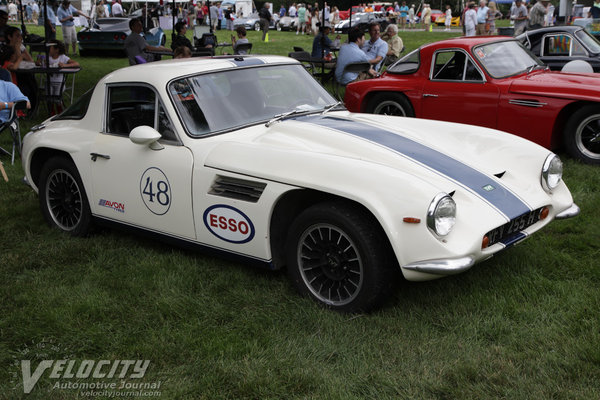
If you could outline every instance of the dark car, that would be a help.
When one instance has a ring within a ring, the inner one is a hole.
[[[575,60],[582,60],[590,63],[595,73],[600,71],[600,42],[582,27],[578,26],[553,26],[527,31],[517,37],[520,42],[534,53],[539,59],[553,70],[561,70],[564,65],[569,62]]]
[[[83,28],[77,34],[78,44],[80,55],[84,56],[94,52],[102,51],[119,53],[125,56],[124,45],[125,40],[131,32],[129,28],[129,22],[131,18],[125,17],[112,17],[108,18],[100,18],[92,22],[90,27]],[[160,27],[153,28],[144,34],[145,39],[150,45],[155,46],[165,45],[166,37],[162,29]]]

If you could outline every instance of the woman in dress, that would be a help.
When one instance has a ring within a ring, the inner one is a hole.
[[[488,5],[489,10],[488,11],[486,22],[486,35],[495,35],[496,33],[495,20],[503,15],[501,12],[497,10],[496,3],[492,0]]]

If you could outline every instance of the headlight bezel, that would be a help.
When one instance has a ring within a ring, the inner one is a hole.
[[[429,206],[427,212],[427,227],[434,235],[440,238],[446,237],[452,230],[456,222],[456,203],[450,195],[446,193],[439,193],[434,197]],[[448,212],[444,209],[449,206],[451,207],[452,215],[451,217],[440,215],[439,212]],[[438,221],[440,217],[445,218],[447,221]]]
[[[543,164],[541,172],[541,184],[544,190],[548,193],[552,193],[560,184],[562,180],[563,170],[563,166],[562,162],[559,157],[555,154],[551,153],[546,158]]]

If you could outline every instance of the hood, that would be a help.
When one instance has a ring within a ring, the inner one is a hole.
[[[435,192],[452,192],[458,190],[476,195],[497,206],[502,213],[510,217],[522,214],[527,208],[514,194],[537,190],[524,183],[539,179],[541,166],[549,151],[523,139],[502,132],[472,126],[417,119],[340,112],[285,120],[268,127],[260,126],[261,131],[247,143],[229,142],[218,144],[204,162],[208,166],[300,186],[324,190],[336,184],[336,180],[350,179],[365,185],[381,185],[380,176],[390,177],[386,182],[406,190],[418,187]],[[319,187],[326,177],[328,186]],[[489,191],[490,184],[494,189]]]
[[[600,75],[595,73],[566,73],[546,70],[532,73],[514,80],[511,85],[510,92],[516,94],[562,98],[568,98],[595,101],[600,97]]]

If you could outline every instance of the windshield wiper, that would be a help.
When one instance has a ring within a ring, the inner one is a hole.
[[[323,115],[336,108],[341,105],[343,109],[344,108],[346,107],[343,107],[343,103],[341,101],[337,101],[339,102],[325,106],[321,114],[322,115]]]
[[[273,124],[293,115],[304,113],[310,110],[302,109],[298,109],[298,108],[291,111],[284,113],[276,115],[264,125],[267,127],[269,127]]]
[[[534,64],[529,67],[528,66],[527,74],[529,74],[537,68],[542,66],[538,64]]]

